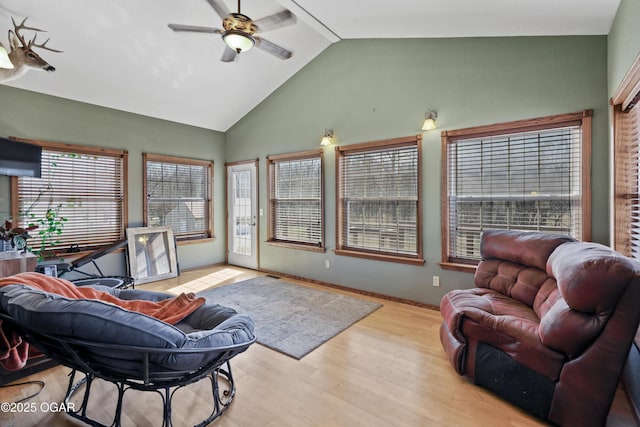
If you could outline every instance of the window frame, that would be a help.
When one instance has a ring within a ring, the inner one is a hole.
[[[423,252],[423,232],[422,209],[423,202],[422,179],[422,134],[417,135],[335,147],[336,159],[336,188],[335,192],[336,198],[336,245],[335,254],[345,256],[400,263],[420,266],[425,263]],[[389,149],[409,147],[415,145],[417,152],[417,197],[416,220],[416,255],[410,255],[394,254],[387,252],[370,250],[351,247],[343,243],[345,237],[342,225],[344,221],[342,185],[341,164],[345,155]]]
[[[119,158],[121,162],[121,210],[120,215],[121,221],[118,227],[119,241],[126,238],[126,229],[128,226],[128,150],[123,150],[59,142],[47,141],[13,137],[10,138],[17,141],[29,143],[41,146],[43,150],[71,154],[78,154],[90,156],[98,156]],[[20,217],[19,206],[19,181],[20,177],[11,177],[11,217],[15,219],[20,225],[24,226],[31,221],[26,221]],[[51,249],[57,254],[62,255],[79,255],[103,247],[108,246],[114,242],[88,246],[82,248],[80,252],[67,252],[64,247],[57,246]]]
[[[640,259],[640,237],[634,238],[632,230],[639,222],[633,218],[633,212],[640,208],[640,160],[639,156],[640,148],[640,138],[636,137],[633,141],[627,139],[625,133],[625,114],[635,114],[638,123],[637,117],[640,113],[640,56],[638,56],[616,90],[610,101],[613,117],[613,159],[612,163],[613,173],[613,192],[612,196],[613,214],[611,237],[613,248],[624,255]],[[631,158],[630,152],[635,158],[633,162]]]
[[[268,220],[267,233],[267,239],[266,243],[271,245],[305,250],[317,252],[325,252],[325,216],[324,207],[325,203],[324,184],[324,154],[323,150],[311,150],[309,151],[300,152],[278,155],[271,155],[266,157],[267,165],[267,216]],[[280,240],[275,237],[275,225],[276,219],[273,204],[275,200],[275,189],[272,187],[274,183],[274,166],[281,161],[289,161],[313,159],[317,157],[320,161],[320,213],[321,241],[317,244],[298,241]]]
[[[173,230],[175,238],[178,244],[195,243],[199,243],[216,238],[213,233],[214,227],[213,194],[213,184],[214,162],[211,160],[204,160],[174,156],[149,153],[142,153],[143,161],[143,224],[148,227],[148,201],[147,162],[155,162],[204,167],[206,171],[206,179],[207,187],[206,192],[205,209],[207,217],[205,221],[206,226],[203,236],[192,236],[179,233]]]
[[[459,140],[502,135],[507,134],[547,130],[569,126],[580,125],[582,134],[580,169],[580,190],[581,214],[582,222],[580,226],[583,240],[587,241],[591,240],[591,189],[590,185],[591,143],[592,136],[591,125],[593,111],[591,109],[578,112],[548,116],[532,119],[527,119],[489,125],[484,125],[456,130],[441,131],[441,168],[442,172],[441,197],[441,226],[442,232],[441,239],[442,259],[439,264],[443,269],[474,272],[478,261],[461,262],[451,256],[450,251],[449,191],[448,146]]]

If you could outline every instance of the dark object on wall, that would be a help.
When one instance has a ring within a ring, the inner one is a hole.
[[[443,319],[440,336],[445,352],[456,371],[505,399],[540,417],[560,426],[604,426],[640,320],[637,303],[640,299],[640,263],[600,244],[576,241],[568,236],[531,232],[488,230],[481,237],[481,260],[475,272],[475,288],[451,291],[444,296],[440,306]]]
[[[17,176],[24,176],[41,178],[41,167],[42,147],[32,144],[21,142],[6,138],[0,137],[0,175]]]

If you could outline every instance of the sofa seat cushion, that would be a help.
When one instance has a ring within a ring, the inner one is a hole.
[[[455,290],[450,292],[443,298],[440,308],[448,329],[453,336],[461,342],[482,342],[495,347],[512,357],[513,359],[554,380],[558,379],[563,363],[567,360],[564,355],[544,346],[541,342],[538,335],[539,319],[532,309],[516,300],[491,289],[483,288],[474,288],[466,290]]]

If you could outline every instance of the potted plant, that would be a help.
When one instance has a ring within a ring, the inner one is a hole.
[[[49,257],[55,256],[51,249],[59,243],[58,237],[63,231],[64,224],[67,220],[67,218],[60,215],[61,204],[55,207],[47,209],[45,216],[29,223],[29,229],[38,229],[39,242],[40,244],[38,249],[31,249],[31,252],[38,256],[38,261],[42,261]]]
[[[77,154],[60,153],[51,155],[50,157],[47,177],[43,176],[46,181],[42,183],[37,196],[25,210],[19,214],[28,221],[28,228],[33,229],[38,229],[37,236],[39,240],[37,245],[31,245],[28,249],[34,254],[38,256],[38,262],[41,262],[48,258],[58,257],[52,249],[60,243],[59,236],[62,234],[64,225],[69,219],[61,215],[63,205],[59,203],[56,205],[52,197],[51,198],[53,177],[57,171],[57,159],[61,157],[79,158]],[[48,198],[45,212],[43,203]]]
[[[7,220],[4,224],[0,225],[0,251],[7,250],[7,247],[22,250],[26,252],[27,248],[27,239],[31,237],[27,232],[37,229],[39,225],[31,224],[25,228],[12,226],[12,222]]]

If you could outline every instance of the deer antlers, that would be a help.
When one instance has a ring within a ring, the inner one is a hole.
[[[33,47],[36,47],[54,52],[62,53],[63,51],[50,48],[46,46],[50,39],[49,38],[44,42],[40,44],[35,43],[37,36],[37,34],[27,43],[24,38],[19,32],[21,30],[31,30],[37,32],[45,32],[47,31],[33,27],[29,27],[25,25],[27,18],[26,16],[22,22],[17,26],[13,17],[11,17],[14,28],[14,30],[8,30],[9,40],[11,40],[13,34],[20,42],[23,47],[29,49]]]
[[[35,34],[31,40],[27,41],[21,31],[26,30],[34,31],[36,33],[44,31],[38,28],[26,26],[26,22],[27,18],[24,18],[20,24],[16,24],[15,20],[12,16],[13,29],[8,31],[9,39],[11,50],[8,54],[9,60],[14,68],[4,68],[0,69],[0,82],[5,82],[19,78],[32,69],[37,70],[43,70],[49,72],[54,72],[55,68],[48,63],[35,52],[35,48],[39,48],[55,52],[63,52],[46,46],[50,39],[48,39],[42,43],[36,43],[37,34]]]

